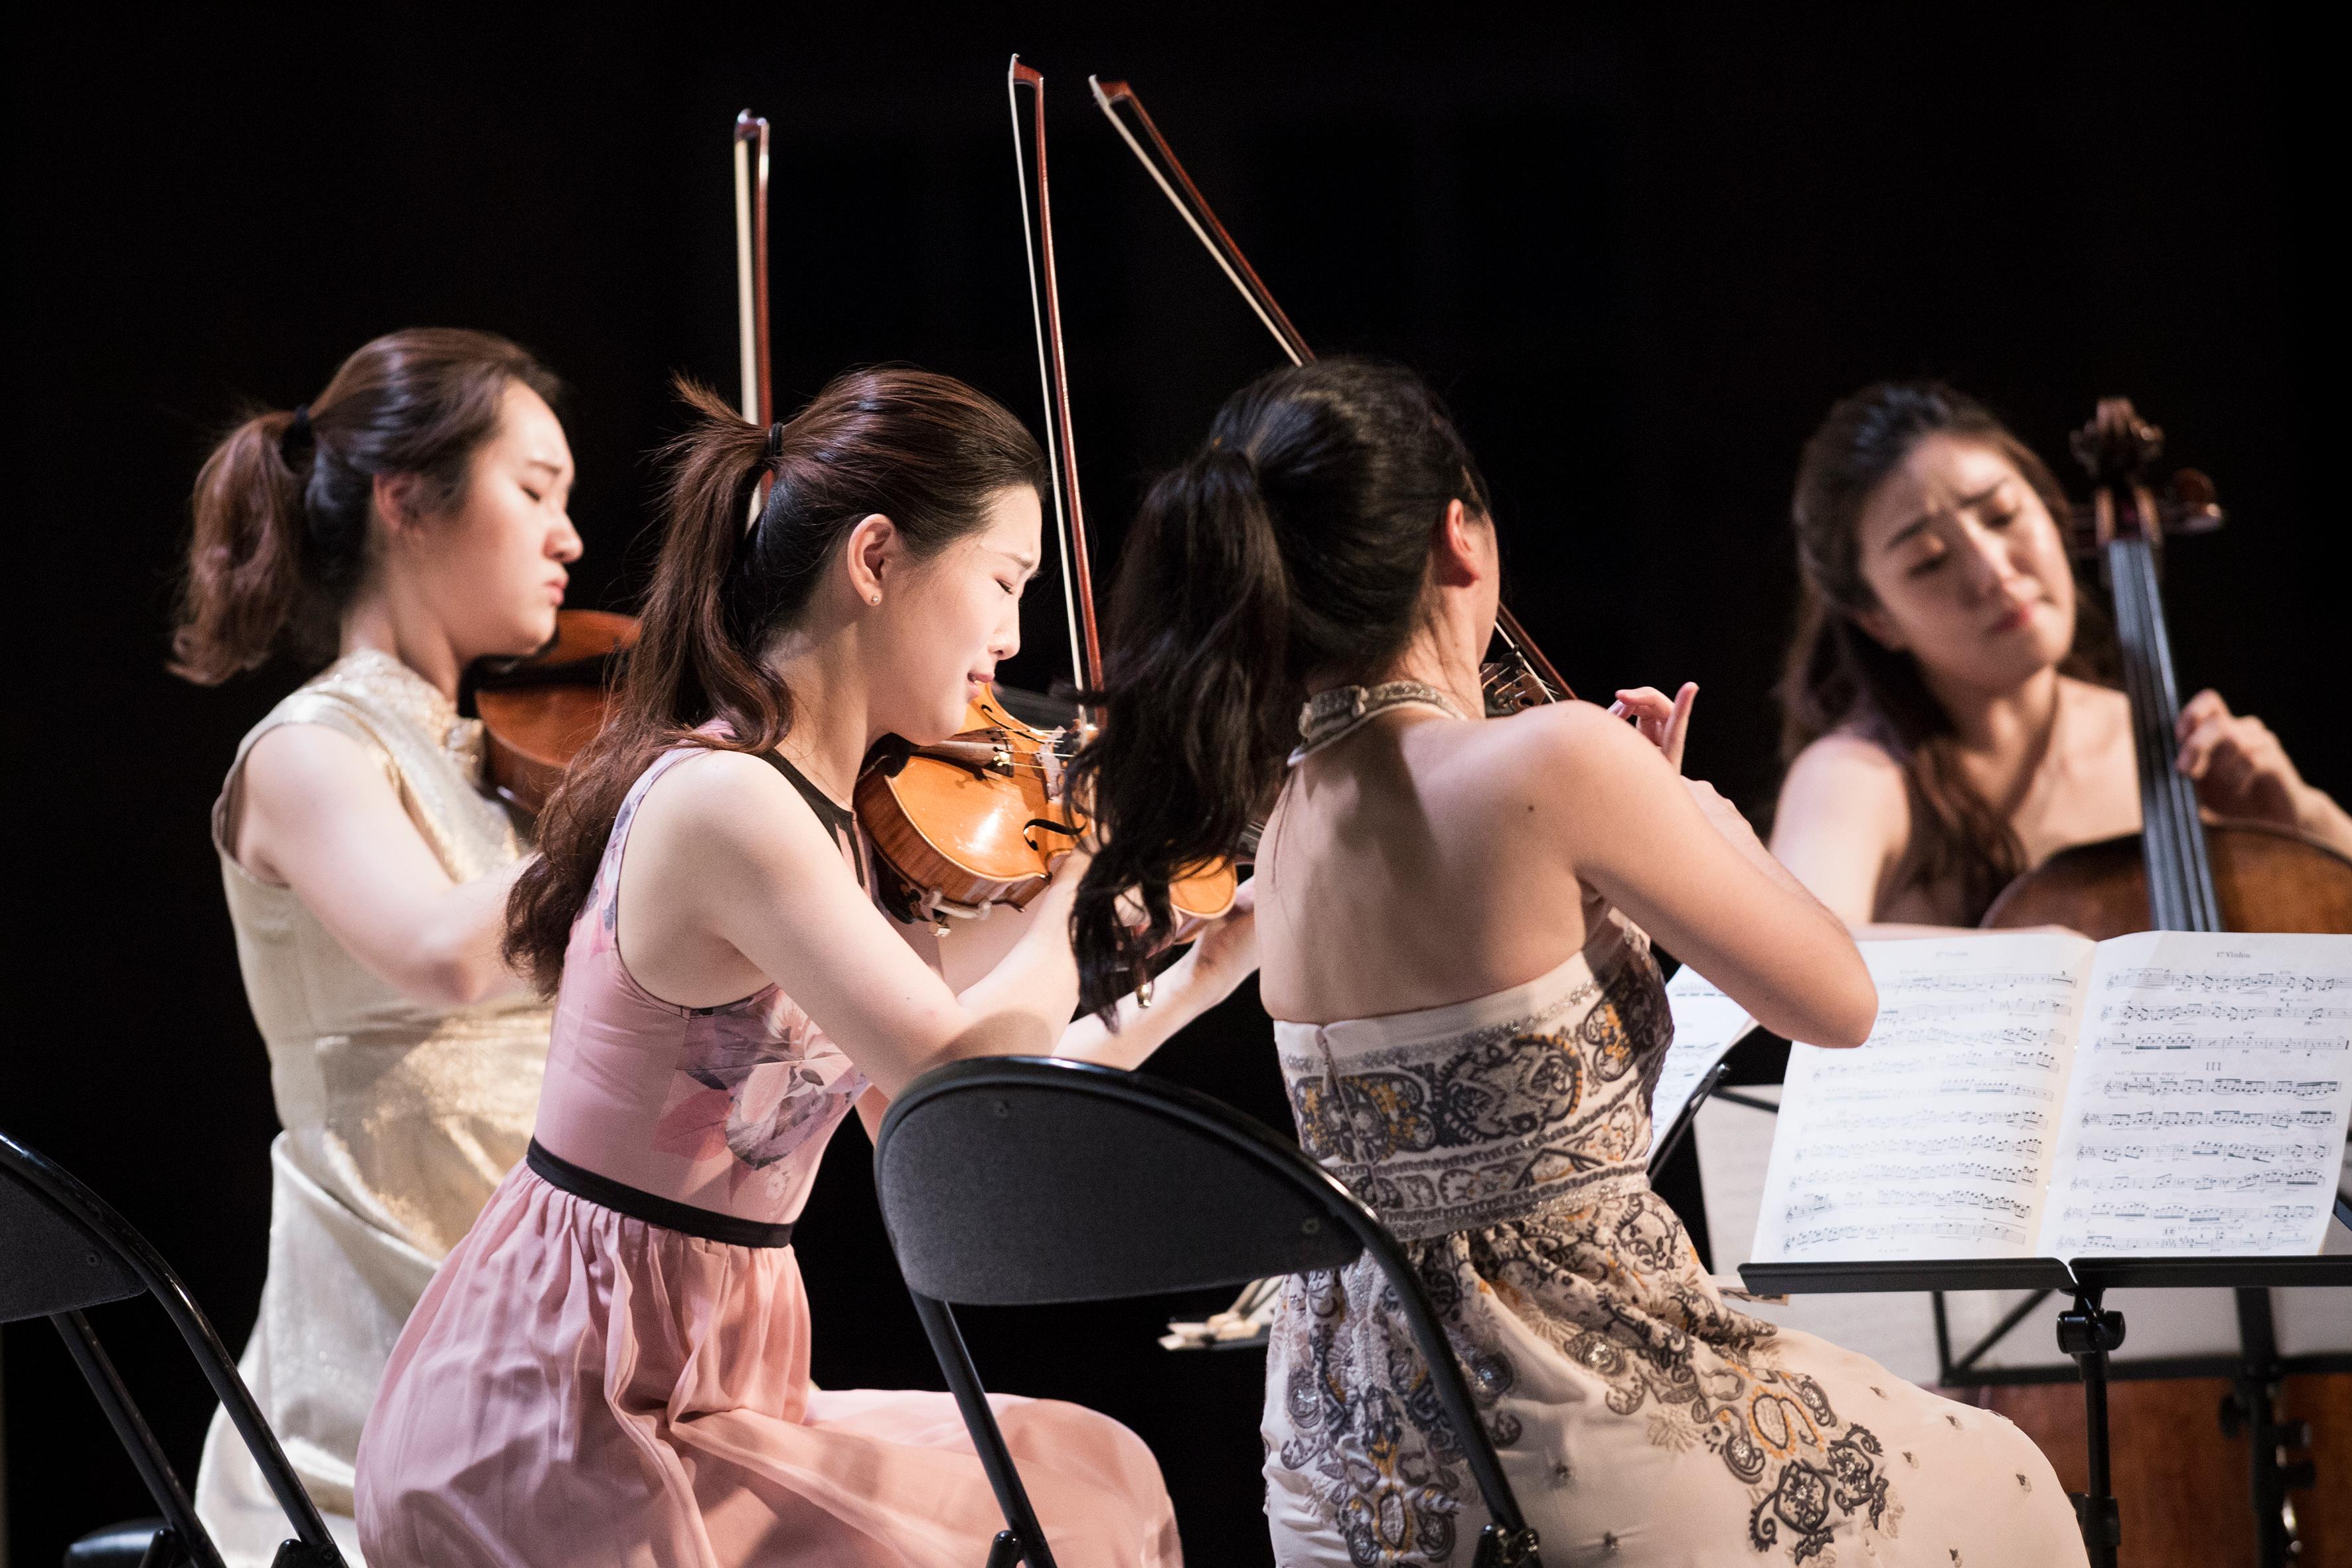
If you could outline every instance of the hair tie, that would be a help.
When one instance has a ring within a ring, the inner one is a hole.
[[[782,486],[778,481],[783,455],[784,425],[780,422],[770,425],[767,431],[765,462],[771,471],[766,497],[760,497],[754,480],[754,499],[744,531],[747,539],[757,534],[770,511],[775,509]]]
[[[315,447],[315,439],[309,404],[305,402],[297,405],[288,426],[281,434],[278,446],[281,460],[290,468],[299,468],[304,459]]]

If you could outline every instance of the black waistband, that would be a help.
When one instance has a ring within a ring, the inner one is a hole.
[[[533,1139],[529,1144],[526,1158],[529,1167],[549,1184],[582,1199],[650,1225],[723,1244],[759,1248],[776,1248],[790,1245],[794,1225],[757,1222],[665,1198],[588,1171],[552,1153]]]

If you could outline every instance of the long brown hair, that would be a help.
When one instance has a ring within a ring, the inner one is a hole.
[[[317,397],[297,409],[251,412],[219,441],[199,472],[191,500],[193,526],[167,668],[190,681],[213,686],[283,651],[314,664],[333,656],[340,618],[364,575],[374,479],[380,476],[414,476],[427,512],[445,511],[461,504],[476,451],[497,432],[508,384],[520,382],[553,402],[560,384],[530,353],[501,337],[466,329],[410,329],[377,338],[349,356]]]
[[[570,928],[590,890],[622,802],[637,778],[664,752],[681,743],[755,753],[772,749],[792,727],[792,693],[762,660],[771,640],[803,614],[834,551],[863,517],[887,515],[919,559],[982,526],[990,500],[1008,488],[1042,490],[1048,476],[1042,453],[1025,426],[991,398],[950,377],[902,367],[845,373],[789,421],[766,431],[746,422],[718,394],[681,379],[677,389],[698,417],[664,453],[673,468],[664,510],[666,531],[641,616],[640,634],[604,730],[572,763],[537,821],[541,858],[526,867],[509,900],[507,960],[550,993],[560,982]],[[746,526],[754,488],[763,475],[773,479],[763,510]],[[700,731],[717,719],[725,731]]]
[[[1981,404],[1939,382],[1889,382],[1872,385],[1836,404],[1803,448],[1791,509],[1801,584],[1797,624],[1780,687],[1784,763],[1825,734],[1848,731],[1882,746],[1903,770],[1913,831],[1898,876],[1904,886],[1953,886],[1960,890],[1965,921],[1974,922],[2007,882],[2027,868],[2021,842],[2006,816],[1970,782],[1962,769],[1952,719],[1928,689],[1912,654],[1889,649],[1864,631],[1854,618],[1878,603],[1861,574],[1859,522],[1871,494],[1926,437],[1940,434],[1976,442],[2001,455],[2028,483],[2063,530],[2072,506],[2049,467]],[[2089,592],[2077,592],[2075,641],[2060,668],[2079,678],[2104,679],[2111,629]]]
[[[1107,661],[1102,729],[1074,763],[1072,789],[1090,789],[1103,840],[1081,882],[1072,920],[1085,1007],[1106,1011],[1147,975],[1146,961],[1172,928],[1167,884],[1186,868],[1231,852],[1277,791],[1311,673],[1366,679],[1407,647],[1425,606],[1433,527],[1457,498],[1479,517],[1491,511],[1475,463],[1437,395],[1407,368],[1337,356],[1266,373],[1226,400],[1195,455],[1152,485],[1122,552]],[[1135,930],[1121,909],[1129,889],[1140,889],[1149,924]]]

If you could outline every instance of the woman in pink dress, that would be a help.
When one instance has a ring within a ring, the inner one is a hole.
[[[524,874],[510,906],[510,954],[558,994],[535,1142],[427,1289],[395,1351],[359,1450],[358,1519],[374,1568],[613,1564],[648,1568],[978,1568],[1002,1520],[947,1394],[818,1390],[809,1380],[809,1313],[789,1237],[830,1134],[855,1103],[873,1126],[886,1095],[957,1055],[1056,1051],[1129,1066],[1229,990],[1255,963],[1248,917],[1227,921],[1161,977],[1150,1009],[1067,1026],[1076,995],[1066,873],[1037,899],[1027,929],[990,973],[958,994],[909,946],[869,897],[870,857],[846,805],[863,759],[887,735],[923,744],[960,730],[968,701],[1018,645],[1018,597],[1040,562],[1042,457],[1025,428],[992,400],[947,377],[898,369],[843,375],[790,422],[761,432],[691,389],[704,419],[677,444],[667,535],[617,712],[541,815],[542,861]],[[1181,1562],[1172,1514],[1153,1458],[1124,1426],[1071,1405],[999,1397],[997,1414],[1061,1562],[1072,1568],[1158,1568]]]

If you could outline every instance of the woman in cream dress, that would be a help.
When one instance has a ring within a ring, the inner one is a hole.
[[[527,1146],[543,1071],[550,1014],[499,958],[503,900],[525,850],[509,811],[482,790],[481,731],[454,703],[458,675],[475,658],[530,652],[551,635],[578,539],[564,510],[573,468],[562,430],[545,400],[553,380],[518,347],[480,332],[413,330],[374,341],[352,356],[312,405],[251,417],[222,442],[198,478],[187,583],[174,644],[176,672],[208,685],[283,654],[334,660],[277,705],[239,745],[212,818],[247,997],[268,1049],[281,1134],[274,1141],[268,1279],[240,1369],[351,1563],[362,1561],[350,1515],[359,1433],[392,1347],[424,1287]],[[201,1459],[195,1502],[232,1568],[268,1563],[289,1528],[242,1445],[217,1413]]]

